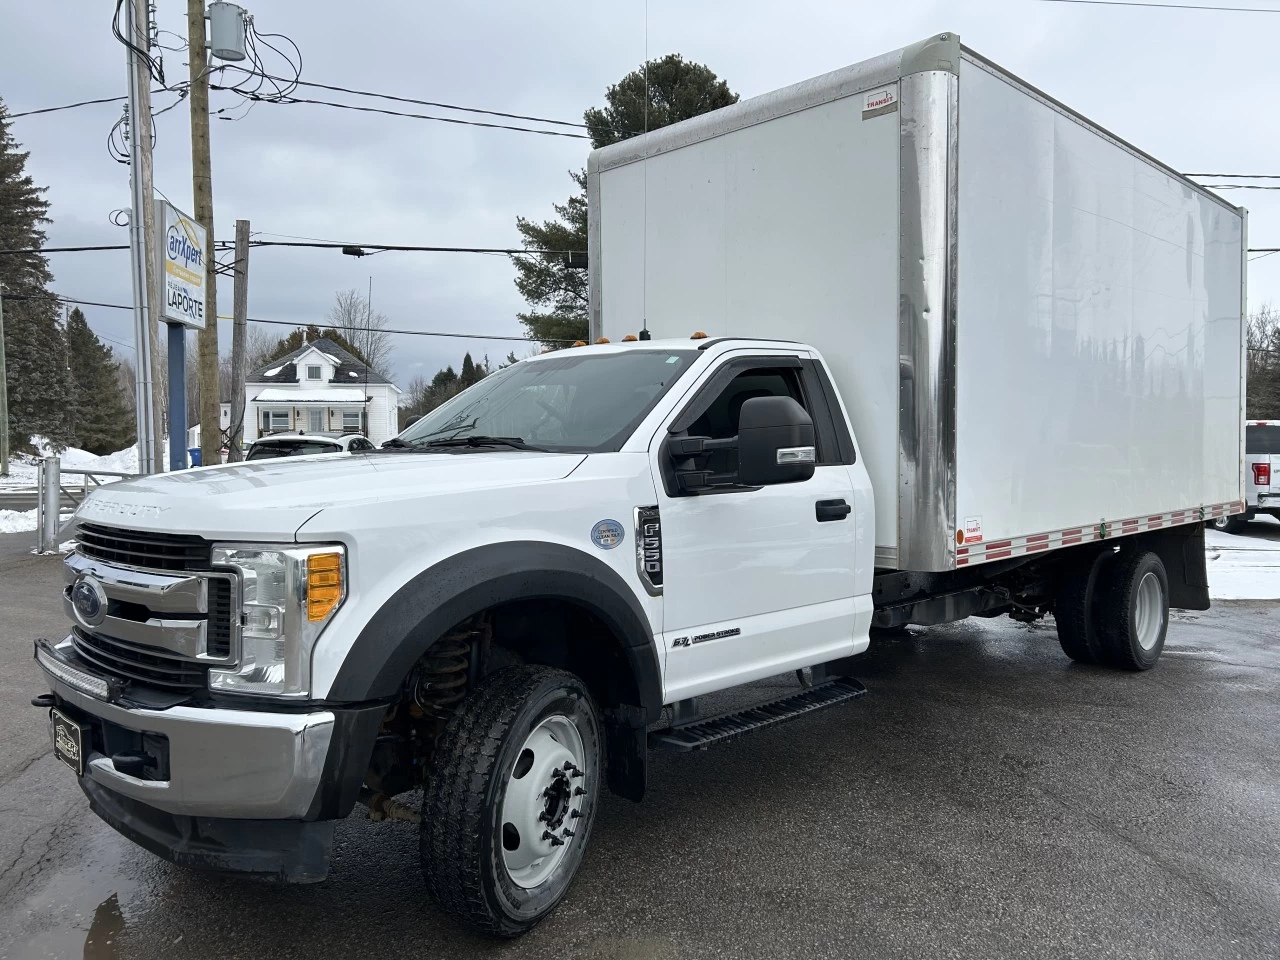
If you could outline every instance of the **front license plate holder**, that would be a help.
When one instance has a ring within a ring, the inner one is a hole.
[[[86,728],[58,709],[51,707],[50,722],[55,756],[74,770],[79,777],[84,774],[84,749]]]

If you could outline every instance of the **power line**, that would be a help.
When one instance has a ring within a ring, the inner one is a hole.
[[[250,247],[282,247],[328,249],[354,249],[382,252],[387,251],[492,254],[514,255],[523,254],[556,255],[564,256],[585,252],[579,251],[512,248],[466,247],[414,245],[396,245],[349,243],[321,241],[310,242],[290,241],[273,241],[259,240],[250,242]],[[218,249],[229,249],[234,245],[229,241],[214,244]]]
[[[309,81],[290,81],[296,85],[409,104],[511,119],[584,129],[589,129],[587,124],[512,113],[419,99]],[[225,68],[246,72],[245,68],[238,67],[228,64]],[[267,79],[279,82],[285,82],[280,79],[267,74]]]
[[[1261,174],[1221,173],[1188,173],[1182,175],[1187,177],[1208,178],[1243,179],[1280,179],[1280,174]]]
[[[119,102],[126,100],[128,96],[111,97],[87,100],[52,107],[42,108],[15,113],[6,114],[6,119],[13,119],[56,112],[91,105]],[[163,88],[152,93],[164,92]]]
[[[0,250],[0,255],[37,254],[73,252],[82,252],[116,250],[128,250],[130,246],[126,245],[107,245],[66,247],[32,248],[9,250]]]
[[[386,328],[380,328],[380,332],[401,335],[487,340],[515,341],[527,343],[542,342],[576,342],[567,338],[538,338],[532,341],[529,337],[510,335],[496,335]],[[5,300],[52,301],[123,310],[133,310],[132,306],[100,302],[60,296],[6,295]],[[264,319],[249,317],[246,322],[305,328],[305,324],[291,321]],[[325,323],[323,328],[347,331],[362,331],[368,328],[331,323]],[[232,319],[220,315],[217,319]]]
[[[319,105],[354,111],[462,125],[576,139],[590,139],[588,135],[555,130],[547,130],[504,124],[412,113],[306,98],[291,97],[266,101],[284,104],[304,104]],[[240,94],[251,100],[266,100],[258,95]],[[211,84],[211,89],[220,90],[230,90],[234,88]]]
[[[1138,2],[1134,0],[1040,0],[1040,2],[1069,3],[1092,5],[1198,10],[1225,12],[1239,12],[1280,13],[1280,9],[1248,7],[1250,8],[1170,3],[1160,3]]]
[[[1231,189],[1262,190],[1280,190],[1280,185],[1242,184],[1202,184],[1201,186],[1206,189],[1226,190]]]

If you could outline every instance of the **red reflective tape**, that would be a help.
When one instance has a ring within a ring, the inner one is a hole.
[[[1028,544],[1039,542],[1047,542],[1050,535],[1046,533],[1027,537],[1026,540]]]
[[[1126,528],[1133,527],[1137,527],[1140,522],[1138,519],[1132,519],[1130,520],[1126,520],[1122,522],[1122,527]]]
[[[987,544],[988,556],[991,550],[1009,547],[1013,544],[1011,540],[995,542]]]
[[[1148,518],[1148,524],[1154,524],[1152,523],[1158,524],[1163,522],[1163,516],[1153,516]]]
[[[1078,535],[1083,533],[1083,529],[1080,528],[1061,531],[1064,537]]]
[[[967,555],[969,552],[968,548],[964,547],[960,547],[957,551],[957,555],[962,556]]]
[[[1039,542],[1035,543],[1029,543],[1026,548],[1027,553],[1040,551],[1048,548],[1049,544],[1046,542]]]
[[[966,565],[969,561],[967,557],[962,557],[957,560],[957,566]]]
[[[1005,549],[995,552],[988,552],[985,559],[990,560],[1006,558],[1012,555],[1012,549]]]
[[[1080,536],[1075,536],[1074,537],[1064,538],[1060,543],[1064,546],[1080,543],[1084,539]]]

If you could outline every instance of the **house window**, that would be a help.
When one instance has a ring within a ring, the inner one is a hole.
[[[358,432],[361,428],[361,412],[358,410],[350,411],[344,410],[342,414],[342,424],[344,432]]]
[[[308,408],[308,429],[313,432],[321,432],[325,429],[324,422],[324,410],[320,408]]]
[[[308,380],[317,381],[321,379],[322,375],[322,367],[319,365],[308,365],[306,376]]]
[[[274,432],[287,431],[289,427],[289,410],[262,410],[262,432],[266,434]]]

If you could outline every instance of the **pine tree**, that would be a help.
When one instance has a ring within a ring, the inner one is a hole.
[[[558,219],[537,222],[518,216],[516,225],[525,249],[557,251],[549,254],[523,254],[512,257],[518,291],[536,309],[518,316],[529,337],[555,349],[588,337],[588,271],[569,264],[566,252],[586,252],[588,241],[585,172],[569,173],[580,191],[565,203],[552,206]],[[738,102],[739,97],[705,65],[685,61],[678,53],[650,61],[628,75],[606,91],[604,108],[589,108],[584,114],[593,149],[605,146],[649,131]]]
[[[469,352],[467,352],[464,357],[459,378],[459,385],[462,390],[476,383],[480,378],[476,367]]]
[[[10,438],[15,449],[27,446],[32,435],[41,435],[59,446],[72,440],[67,412],[71,392],[64,335],[57,321],[58,307],[48,288],[52,280],[45,257],[37,253],[0,256],[0,291],[4,296],[5,345]],[[6,106],[0,100],[0,250],[39,249],[47,238],[42,225],[48,224],[49,203],[42,197],[47,188],[37,186],[25,169],[29,154],[20,150],[9,129]]]
[[[134,421],[126,399],[121,390],[117,364],[110,348],[103,344],[89,327],[83,313],[77,308],[71,311],[66,330],[69,360],[74,397],[70,409],[75,444],[91,453],[103,455],[125,448],[134,442]]]

